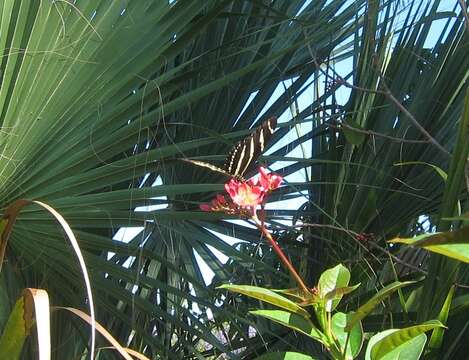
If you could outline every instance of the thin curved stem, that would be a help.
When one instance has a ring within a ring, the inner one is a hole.
[[[279,257],[284,266],[286,267],[297,283],[304,293],[307,294],[311,292],[306,285],[301,277],[293,266],[290,261],[281,249],[270,233],[261,222],[255,213],[252,218],[258,228],[263,234],[267,239],[274,250]]]

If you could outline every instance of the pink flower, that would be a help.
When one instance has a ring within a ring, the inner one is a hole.
[[[224,196],[220,194],[217,194],[215,198],[212,200],[210,204],[202,204],[200,205],[200,209],[204,211],[225,211],[225,209],[229,208],[231,204],[229,204]]]
[[[267,173],[267,171],[264,167],[260,167],[259,170],[259,181],[261,185],[265,192],[268,192],[277,189],[280,185],[283,180],[284,179],[280,176],[276,174],[271,173]]]
[[[207,212],[212,211],[212,207],[208,204],[200,204],[200,206],[199,206],[202,211],[206,211]]]
[[[241,181],[234,179],[225,184],[225,189],[231,198],[228,198],[223,195],[219,194],[208,204],[201,204],[200,209],[204,211],[213,211],[224,212],[228,214],[237,214],[243,217],[249,218],[255,215],[257,206],[263,204],[266,196],[269,192],[278,188],[283,180],[281,176],[271,173],[267,173],[266,169],[261,167],[259,171],[259,177],[249,179],[248,181]]]
[[[227,183],[225,185],[225,189],[228,193],[235,204],[241,207],[248,208],[254,208],[261,204],[263,200],[265,193],[263,190],[263,188],[257,185],[257,180],[251,180],[244,182],[239,181],[232,179]]]

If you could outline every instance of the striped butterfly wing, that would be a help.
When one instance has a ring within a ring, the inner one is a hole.
[[[229,177],[233,176],[230,174],[225,170],[212,164],[206,162],[189,159],[180,159],[182,160],[193,164],[198,166],[207,168],[215,172],[217,172],[225,175]]]
[[[243,181],[243,176],[250,167],[263,152],[268,141],[274,132],[277,124],[277,117],[271,117],[254,130],[249,136],[235,144],[225,160],[225,162],[222,168],[216,166],[205,162],[187,159],[181,159],[198,166],[205,167],[213,171],[224,174],[229,177],[234,177]]]
[[[223,170],[230,174],[234,177],[241,178],[243,177],[250,167],[264,151],[267,143],[273,134],[277,124],[277,117],[271,117],[255,129],[253,133],[244,139],[236,143],[228,155],[223,166]]]

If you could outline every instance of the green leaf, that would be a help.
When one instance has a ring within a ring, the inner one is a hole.
[[[219,289],[226,289],[230,291],[240,293],[248,296],[271,304],[302,316],[308,319],[310,316],[308,312],[300,306],[289,299],[282,296],[268,289],[263,288],[254,286],[246,285],[235,285],[225,284],[217,288]]]
[[[332,324],[331,328],[334,335],[337,339],[341,347],[342,354],[346,345],[347,346],[346,355],[346,359],[352,359],[356,357],[359,353],[363,344],[363,331],[361,322],[357,322],[349,333],[345,331],[345,327],[347,324],[347,318],[353,314],[351,313],[347,314],[340,312],[338,312],[333,315],[332,320]]]
[[[442,232],[434,234],[424,234],[411,238],[395,238],[389,241],[391,243],[401,243],[418,247],[424,248],[430,251],[441,254],[454,259],[467,263],[469,263],[469,227],[464,227],[455,231]]]
[[[303,301],[305,296],[304,295],[299,289],[300,288],[291,288],[287,289],[269,289],[272,291],[278,293],[287,295],[295,298],[300,301]]]
[[[346,121],[341,127],[347,141],[352,144],[356,146],[357,146],[361,145],[364,141],[366,137],[364,133],[364,128],[361,126],[355,121],[351,119],[347,119]]]
[[[25,319],[24,296],[21,296],[17,301],[11,312],[0,339],[0,359],[10,359],[12,360],[19,359],[23,346],[25,340],[29,334],[29,330],[31,326]]]
[[[249,312],[252,314],[266,318],[297,331],[318,341],[327,346],[327,339],[323,333],[318,329],[317,329],[312,322],[298,315],[281,310],[257,310]]]
[[[356,323],[364,318],[384,299],[389,296],[394,292],[403,287],[416,283],[415,281],[400,282],[396,281],[388,285],[379,291],[369,300],[363,305],[359,307],[350,319],[346,319],[349,321],[346,327],[346,331],[350,331],[350,330]]]
[[[437,319],[444,325],[446,325],[452,301],[455,292],[455,288],[454,284],[450,289]],[[443,341],[443,337],[445,329],[440,327],[433,330],[428,346],[428,350],[432,351],[436,350],[440,348]]]
[[[271,353],[268,353],[254,359],[257,360],[312,360],[316,359],[308,355],[296,352],[275,352]]]
[[[327,300],[325,296],[338,288],[346,287],[349,283],[350,279],[350,272],[346,267],[340,264],[332,268],[327,270],[322,273],[318,282],[319,296],[327,301],[325,307],[327,312],[331,312],[339,303],[342,297],[339,293],[334,300]]]
[[[333,290],[325,294],[324,297],[327,300],[335,299],[352,292],[357,289],[360,285],[361,284],[356,284],[356,285],[344,287],[340,287]]]
[[[387,354],[399,346],[405,343],[430,330],[434,329],[438,327],[445,327],[437,320],[431,320],[422,324],[413,326],[398,330],[386,336],[374,344],[371,349],[371,360],[377,360],[381,359]]]
[[[427,338],[426,334],[421,334],[416,337],[396,347],[389,352],[380,359],[382,360],[418,360],[422,354]],[[399,330],[397,329],[390,329],[376,334],[369,340],[366,351],[365,356],[365,360],[371,360],[371,351],[373,347],[376,343],[384,338],[389,335]]]

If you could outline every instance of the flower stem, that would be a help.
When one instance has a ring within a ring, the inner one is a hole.
[[[256,214],[252,218],[258,228],[264,235],[267,239],[285,267],[286,267],[297,283],[303,292],[306,294],[310,293],[309,289],[308,289],[303,280],[300,276],[287,257],[281,249],[270,233],[263,225],[258,218]]]

